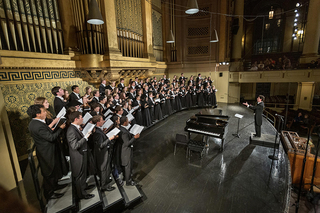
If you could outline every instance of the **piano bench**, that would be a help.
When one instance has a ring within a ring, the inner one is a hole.
[[[202,159],[205,148],[206,143],[201,141],[198,141],[190,140],[188,145],[189,153],[189,157],[190,159],[191,151],[198,152],[200,153]]]

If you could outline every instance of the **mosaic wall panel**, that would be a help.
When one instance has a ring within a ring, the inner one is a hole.
[[[141,0],[115,0],[116,13],[117,23],[117,28],[120,29],[124,29],[138,34],[142,36],[143,35],[142,14],[142,9]]]
[[[161,8],[161,0],[152,0],[152,5],[153,5],[159,8],[160,10]]]
[[[156,10],[152,9],[152,16],[153,34],[153,45],[156,46],[163,46],[162,29],[162,17],[161,13],[157,12]]]
[[[54,97],[51,92],[51,89],[55,86],[59,86],[63,88],[68,89],[71,93],[71,85],[78,85],[80,89],[80,94],[85,94],[85,87],[90,86],[88,83],[77,78],[74,79],[70,78],[70,81],[63,81],[58,78],[57,81],[47,82],[44,80],[40,80],[36,82],[30,83],[26,81],[20,81],[15,84],[3,82],[3,86],[1,89],[3,94],[4,100],[6,107],[15,144],[18,156],[21,156],[27,153],[27,149],[28,149],[31,143],[31,138],[28,132],[28,126],[30,119],[26,112],[29,106],[33,104],[35,98],[41,96],[47,98],[50,104],[50,111],[53,112],[53,103]]]

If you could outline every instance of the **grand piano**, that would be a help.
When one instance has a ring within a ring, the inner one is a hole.
[[[189,119],[187,120],[185,130],[188,134],[189,140],[190,138],[190,134],[193,133],[199,134],[211,137],[213,137],[221,139],[221,144],[220,151],[223,151],[225,138],[228,131],[228,124],[229,116],[219,115],[206,114],[198,113],[200,114],[196,114]]]

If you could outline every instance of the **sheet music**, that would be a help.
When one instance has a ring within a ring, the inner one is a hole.
[[[109,139],[110,137],[116,135],[121,131],[117,128],[114,128],[114,129],[106,134],[106,135]]]
[[[60,126],[68,120],[64,117],[60,117],[58,121],[53,127],[55,130],[56,127]]]
[[[131,113],[132,113],[139,108],[139,105],[134,107],[128,112]]]
[[[92,131],[95,126],[94,124],[88,123],[82,131],[82,132],[85,137],[87,133]]]
[[[59,117],[60,118],[65,116],[66,112],[66,108],[64,106],[60,111],[56,117]]]
[[[243,118],[243,115],[237,113],[236,115],[235,113],[235,117],[239,118],[239,119]]]
[[[110,128],[111,125],[113,125],[113,122],[109,119],[103,124],[102,129],[106,129]]]
[[[105,117],[108,116],[108,115],[113,113],[109,108],[104,115]]]
[[[107,117],[106,117],[105,121],[106,119],[106,121],[112,117],[112,114],[111,114]]]
[[[81,98],[76,101],[81,102],[79,103],[83,104],[83,102],[82,98]]]
[[[140,134],[142,131],[144,127],[145,126],[141,126],[137,124],[136,124],[130,129],[130,133],[134,135]]]
[[[93,117],[91,115],[88,111],[83,118],[83,124],[86,124],[89,120],[89,119]]]
[[[127,116],[129,122],[131,122],[134,118],[132,114],[130,112]]]
[[[158,99],[155,99],[155,102],[160,102],[160,101],[159,97]]]

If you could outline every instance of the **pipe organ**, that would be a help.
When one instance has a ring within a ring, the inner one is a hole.
[[[12,50],[36,52],[62,54],[63,52],[63,38],[61,24],[59,16],[57,0],[0,0],[0,35],[1,33],[0,42],[0,49],[7,50]]]

